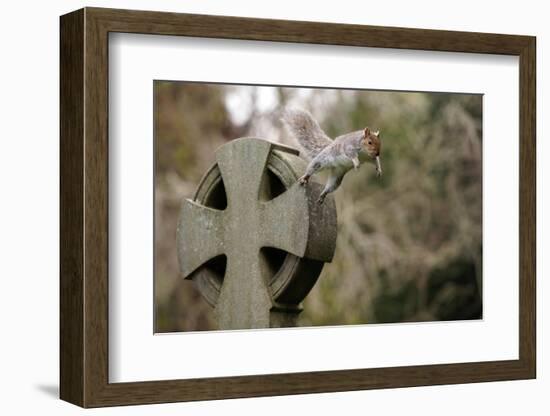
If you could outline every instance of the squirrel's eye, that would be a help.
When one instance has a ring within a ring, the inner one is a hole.
[[[372,143],[372,141],[369,140],[368,143],[370,146]]]

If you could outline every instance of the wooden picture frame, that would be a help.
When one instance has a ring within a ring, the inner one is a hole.
[[[341,391],[536,378],[535,281],[536,217],[535,161],[536,45],[534,37],[509,35],[428,30],[215,16],[91,8],[86,8],[62,16],[60,20],[61,109],[60,232],[60,398],[83,407],[92,407]],[[122,383],[109,383],[108,374],[108,116],[108,36],[112,32],[286,42],[510,55],[519,56],[520,172],[519,359],[514,360],[280,374]]]

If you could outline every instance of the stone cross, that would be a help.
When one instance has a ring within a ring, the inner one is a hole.
[[[300,311],[299,304],[319,275],[323,262],[332,260],[336,236],[336,214],[333,200],[328,198],[322,206],[315,202],[321,187],[313,183],[304,188],[295,181],[303,172],[305,165],[296,155],[296,151],[264,140],[247,138],[231,141],[216,151],[216,164],[203,179],[194,200],[187,199],[182,202],[177,233],[180,268],[183,276],[197,281],[202,293],[215,307],[215,315],[220,329],[262,328],[295,325],[295,318]],[[218,268],[218,277],[206,279],[211,261],[225,257],[225,264]],[[215,197],[219,200],[224,196],[226,206],[206,206]],[[281,255],[275,256],[264,248],[274,249],[287,257],[281,262]],[[295,267],[285,270],[285,264],[294,261]],[[278,183],[280,188],[275,197],[271,198]],[[295,276],[298,271],[303,276]]]

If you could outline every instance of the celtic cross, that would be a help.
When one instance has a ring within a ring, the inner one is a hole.
[[[232,141],[216,150],[216,162],[224,185],[227,204],[224,210],[206,206],[195,200],[185,199],[182,204],[178,229],[178,251],[181,271],[184,277],[192,277],[193,273],[213,259],[223,255],[227,258],[223,280],[215,306],[215,315],[220,329],[264,328],[282,325],[274,316],[274,310],[284,310],[277,303],[270,285],[270,270],[260,249],[267,247],[273,248],[287,253],[297,259],[308,259],[316,264],[331,260],[334,249],[336,230],[334,202],[330,200],[326,207],[319,207],[313,202],[320,189],[313,185],[305,188],[295,183],[272,199],[266,197],[268,186],[266,172],[271,153],[281,147],[264,140],[246,138]],[[329,238],[318,235],[329,232]]]

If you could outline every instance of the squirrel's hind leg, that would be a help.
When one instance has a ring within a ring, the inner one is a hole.
[[[325,199],[327,194],[334,192],[340,185],[344,176],[345,175],[339,173],[334,170],[331,170],[330,175],[325,185],[325,187],[321,193],[317,201],[321,205]]]
[[[310,177],[315,173],[320,170],[324,168],[326,164],[323,158],[323,155],[317,155],[308,165],[305,172],[303,176],[298,179],[299,185],[304,185],[308,182]]]

